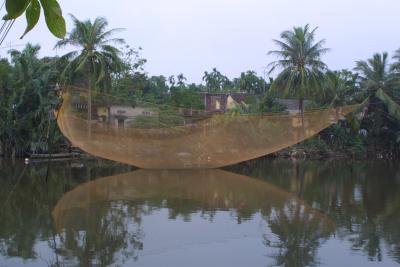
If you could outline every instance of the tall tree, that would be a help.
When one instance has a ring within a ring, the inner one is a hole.
[[[393,58],[395,61],[391,66],[391,70],[393,74],[393,79],[394,85],[397,89],[396,92],[400,97],[400,49],[399,49],[395,51],[395,56],[394,54]]]
[[[360,89],[358,79],[358,74],[352,72],[347,70],[343,70],[339,71],[327,71],[325,78],[324,85],[325,92],[324,97],[319,100],[320,104],[324,105],[325,104],[332,103],[332,98],[334,104],[339,105],[343,105],[359,101],[357,100],[365,99],[365,95]]]
[[[361,60],[356,62],[355,70],[360,73],[360,77],[363,87],[368,90],[372,93],[374,93],[380,89],[386,91],[390,91],[391,79],[391,74],[389,70],[388,54],[389,53],[385,52],[381,54],[378,53],[374,54],[372,58],[366,60]]]
[[[360,80],[362,88],[367,91],[370,98],[370,103],[368,109],[368,113],[364,121],[367,129],[369,129],[373,142],[374,148],[376,149],[380,142],[383,146],[388,145],[392,147],[398,147],[397,142],[398,144],[400,133],[399,129],[400,113],[400,106],[396,102],[396,87],[394,76],[390,69],[388,59],[388,55],[386,52],[381,54],[375,53],[373,57],[365,61],[366,60],[357,61],[355,69],[360,75]],[[385,139],[381,137],[385,135]]]
[[[40,152],[48,152],[47,137],[50,128],[55,122],[51,112],[57,104],[58,100],[55,90],[56,78],[58,74],[52,61],[46,62],[38,57],[40,47],[29,44],[21,51],[13,50],[10,52],[11,58],[11,66],[6,60],[2,60],[0,66],[0,76],[2,80],[0,84],[0,112],[1,116],[0,123],[0,146],[3,153],[7,156],[23,156],[27,152],[35,153]],[[60,137],[58,134],[56,138]]]
[[[275,44],[279,47],[279,50],[272,50],[267,54],[276,56],[280,59],[269,64],[270,69],[269,74],[273,73],[277,68],[282,70],[271,85],[271,92],[278,91],[282,91],[283,97],[296,97],[299,101],[299,108],[303,113],[303,103],[305,98],[314,96],[323,92],[322,84],[323,78],[323,73],[327,68],[325,63],[321,60],[321,56],[330,50],[328,48],[324,48],[325,40],[315,41],[315,34],[317,27],[311,30],[308,24],[303,27],[295,27],[290,31],[283,31],[280,36],[281,40],[273,40]]]
[[[392,64],[391,69],[393,71],[397,74],[400,74],[400,49],[398,49],[397,51],[396,49],[395,56],[394,54],[393,58],[396,62]]]
[[[98,84],[109,81],[112,73],[121,71],[124,65],[120,55],[120,50],[111,44],[124,44],[125,40],[118,38],[111,38],[114,34],[123,30],[119,28],[107,30],[108,23],[106,19],[102,17],[98,17],[92,23],[90,20],[82,21],[71,15],[74,24],[74,28],[67,38],[58,42],[56,47],[61,48],[70,45],[80,49],[68,53],[62,57],[70,59],[70,64],[67,65],[65,73],[73,72],[85,71],[87,75],[89,87],[88,94],[88,120],[91,121],[91,94]]]
[[[213,92],[220,92],[222,91],[231,89],[232,85],[231,81],[228,78],[215,68],[213,68],[212,72],[208,73],[210,72],[205,71],[204,73],[203,80],[206,84],[208,91]]]
[[[186,83],[185,83],[187,80],[187,78],[183,76],[185,75],[181,73],[182,74],[177,75],[177,83],[178,87],[182,89],[186,87]]]
[[[258,95],[264,93],[267,87],[267,83],[265,81],[262,77],[258,77],[256,72],[254,71],[247,71],[241,73],[240,78],[238,78],[234,79],[235,88],[236,86],[240,91],[249,93],[258,94]]]
[[[394,74],[391,72],[388,60],[388,53],[385,52],[381,54],[375,53],[373,57],[367,60],[361,60],[356,62],[355,70],[360,73],[360,78],[362,87],[366,90],[371,97],[375,97],[381,100],[386,106],[390,114],[397,119],[400,120],[400,107],[393,99],[400,97],[397,95],[396,80]]]

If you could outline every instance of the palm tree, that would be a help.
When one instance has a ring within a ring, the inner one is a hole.
[[[361,86],[368,91],[368,93],[372,98],[375,97],[381,100],[385,105],[388,109],[388,113],[399,120],[400,120],[400,107],[393,99],[396,92],[395,88],[396,82],[395,76],[393,72],[391,72],[388,60],[388,53],[385,52],[381,54],[375,53],[373,57],[365,61],[363,60],[357,61],[355,69],[360,75]]]
[[[186,84],[185,83],[187,80],[187,78],[183,76],[185,75],[181,73],[182,74],[177,75],[177,83],[178,87],[182,89],[185,88]]]
[[[264,93],[266,87],[266,83],[264,79],[260,77],[258,77],[256,72],[254,71],[247,71],[241,73],[240,78],[238,78],[234,80],[235,85],[239,90],[240,91],[250,93],[257,94],[259,95]]]
[[[321,60],[321,56],[330,50],[323,47],[325,40],[315,41],[315,33],[317,28],[311,30],[308,24],[303,27],[294,27],[292,31],[283,31],[280,36],[281,40],[273,40],[275,44],[279,47],[279,50],[272,50],[267,54],[276,56],[280,59],[269,64],[269,75],[277,69],[282,69],[281,73],[277,76],[271,86],[271,92],[278,90],[283,91],[283,96],[286,97],[290,96],[295,97],[299,100],[299,109],[303,113],[303,102],[306,97],[314,96],[318,93],[323,93],[322,85],[323,77],[323,73],[327,68],[325,64]]]
[[[54,88],[57,72],[53,63],[38,58],[40,46],[28,44],[22,51],[12,50],[9,52],[11,57],[11,64],[6,60],[2,60],[0,66],[0,76],[2,80],[0,84],[0,112],[2,115],[0,122],[0,145],[3,153],[7,156],[22,156],[26,153],[49,152],[47,136],[49,130],[55,122],[50,112],[57,104],[58,100]]]
[[[400,75],[400,49],[398,49],[397,51],[396,49],[395,55],[393,57],[396,61],[393,65],[392,63],[391,70],[395,72],[395,73]]]
[[[69,45],[80,48],[80,50],[72,51],[62,57],[71,60],[65,69],[64,74],[80,72],[85,71],[87,75],[89,87],[88,94],[88,120],[91,121],[91,98],[92,90],[95,90],[97,85],[101,83],[110,84],[109,80],[112,73],[118,72],[122,70],[124,65],[120,55],[122,51],[110,44],[124,44],[125,40],[118,38],[110,38],[116,33],[122,30],[121,28],[107,30],[108,23],[106,19],[102,17],[98,17],[92,23],[90,20],[80,21],[75,17],[71,15],[74,25],[73,29],[66,39],[60,41],[56,44],[56,48],[61,48]]]
[[[359,74],[361,86],[367,93],[369,96],[370,101],[368,108],[368,114],[363,122],[369,130],[369,135],[373,142],[373,146],[376,150],[382,141],[387,145],[395,148],[398,144],[400,133],[395,126],[400,120],[400,105],[393,99],[399,99],[395,85],[396,85],[395,76],[390,70],[387,53],[380,54],[376,53],[372,58],[365,60],[357,61],[355,69]],[[384,139],[379,137],[385,135]]]
[[[340,71],[327,71],[325,77],[324,87],[325,91],[325,95],[321,102],[324,104],[332,103],[336,105],[343,105],[351,103],[356,102],[361,99],[365,99],[365,94],[360,89],[358,85],[358,74],[353,73],[347,70],[342,70]]]
[[[389,53],[385,52],[381,54],[377,53],[373,55],[373,57],[365,61],[365,60],[356,61],[356,65],[355,70],[359,72],[361,75],[360,77],[363,87],[368,90],[372,93],[374,93],[380,89],[385,91],[389,91],[391,80],[391,74],[389,71],[388,54]]]
[[[219,71],[215,68],[214,67],[210,73],[206,71],[205,70],[204,75],[202,79],[206,84],[206,86],[209,92],[220,92],[224,90],[232,88],[231,87],[231,83],[229,79]]]

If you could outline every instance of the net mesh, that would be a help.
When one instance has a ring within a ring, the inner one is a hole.
[[[92,97],[91,112],[87,112],[87,91],[69,88],[64,95],[64,100],[58,115],[58,124],[63,134],[70,140],[72,144],[93,155],[143,168],[156,169],[179,169],[216,168],[234,164],[270,154],[291,146],[313,136],[359,108],[361,104],[299,113],[268,114],[246,115],[231,112],[220,114],[211,114],[205,111],[172,107],[98,94]]]

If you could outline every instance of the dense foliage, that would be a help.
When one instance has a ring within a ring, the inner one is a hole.
[[[0,87],[0,108],[1,112],[0,127],[0,138],[1,152],[7,156],[23,156],[26,152],[33,153],[48,152],[48,139],[55,125],[55,122],[53,113],[58,103],[57,88],[57,81],[59,77],[59,67],[56,59],[45,58],[39,59],[38,54],[40,47],[28,44],[22,51],[18,51],[14,50],[10,51],[11,62],[5,59],[0,60],[0,74],[1,78]],[[55,141],[60,140],[61,136],[58,132],[55,137]]]

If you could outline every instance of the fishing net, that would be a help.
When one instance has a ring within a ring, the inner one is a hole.
[[[58,125],[65,136],[70,140],[72,144],[93,155],[143,168],[160,169],[177,169],[216,168],[242,162],[276,152],[300,142],[313,136],[359,108],[361,104],[306,112],[302,113],[242,114],[234,111],[221,113],[209,112],[205,110],[198,110],[173,107],[166,105],[141,102],[133,98],[112,96],[104,94],[95,94],[89,97],[87,91],[75,88],[69,88],[64,95],[64,100],[58,115]]]

